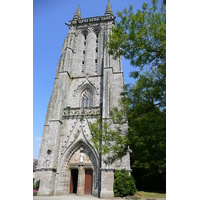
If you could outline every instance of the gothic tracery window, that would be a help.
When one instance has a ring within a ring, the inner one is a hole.
[[[81,98],[81,107],[83,108],[88,107],[92,107],[92,102],[93,100],[91,91],[89,89],[85,89],[82,93]]]

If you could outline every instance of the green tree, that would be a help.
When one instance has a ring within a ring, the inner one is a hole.
[[[126,112],[129,124],[129,130],[128,135],[130,148],[132,149],[131,158],[133,172],[138,188],[160,190],[165,190],[166,168],[166,13],[165,2],[158,8],[158,0],[153,0],[151,6],[145,3],[143,4],[142,9],[140,9],[134,14],[132,5],[117,14],[120,20],[112,30],[109,42],[107,45],[110,54],[116,58],[122,55],[125,59],[129,59],[133,69],[129,75],[135,79],[135,85],[127,85],[126,89],[127,91],[126,97],[122,97],[122,105],[126,108]]]
[[[115,160],[120,159],[124,156],[127,149],[128,140],[126,135],[122,135],[120,125],[121,124],[126,122],[124,120],[119,123],[118,121],[114,121],[112,116],[112,120],[107,120],[102,122],[102,119],[100,118],[95,122],[90,124],[91,135],[92,135],[91,141],[93,145],[93,147],[97,152],[98,154],[105,155],[106,153],[106,157],[103,161],[107,164],[112,164]]]
[[[134,6],[130,5],[128,11],[126,7],[122,12],[118,12],[117,14],[120,20],[116,25],[117,26],[112,28],[112,32],[110,35],[109,43],[106,45],[109,49],[109,53],[116,58],[123,54],[125,59],[129,59],[132,65],[139,70],[143,70],[144,66],[149,66],[159,68],[163,72],[165,67],[166,55],[166,19],[165,6],[162,4],[160,12],[157,7],[158,0],[152,0],[152,7],[145,3],[142,5],[142,10],[138,9],[135,15],[133,12],[133,7]],[[138,77],[139,73],[133,73],[134,77]]]

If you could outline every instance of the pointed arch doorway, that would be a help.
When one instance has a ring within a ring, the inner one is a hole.
[[[60,190],[64,191],[66,195],[67,194],[73,194],[73,193],[78,195],[91,194],[94,196],[97,196],[98,190],[98,175],[97,171],[98,161],[95,153],[92,148],[91,149],[89,145],[82,140],[80,140],[77,142],[65,152],[62,159],[63,159],[60,165],[60,170],[58,182],[58,186],[62,185],[60,184],[63,184],[63,186]]]

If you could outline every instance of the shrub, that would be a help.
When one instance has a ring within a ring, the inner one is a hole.
[[[123,197],[129,195],[134,195],[136,192],[137,191],[134,179],[131,175],[129,177],[129,173],[124,170],[116,170],[114,176],[115,180],[114,181],[114,195],[117,197]]]
[[[33,196],[37,196],[37,190],[35,188],[33,191]]]
[[[40,180],[36,181],[35,185],[34,182],[35,180],[33,178],[33,196],[37,196],[37,194],[40,184]]]
[[[33,177],[33,191],[35,188],[34,180],[35,180]]]
[[[36,180],[35,189],[38,190],[40,185],[40,180],[38,180],[37,182]]]

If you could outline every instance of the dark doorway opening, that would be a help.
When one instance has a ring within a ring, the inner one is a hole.
[[[85,172],[85,182],[84,193],[87,194],[92,194],[92,178],[93,180],[92,176],[93,178],[93,173],[92,169],[86,169]]]
[[[71,172],[70,189],[70,193],[74,193],[77,194],[77,189],[78,175],[78,169],[72,169]]]

